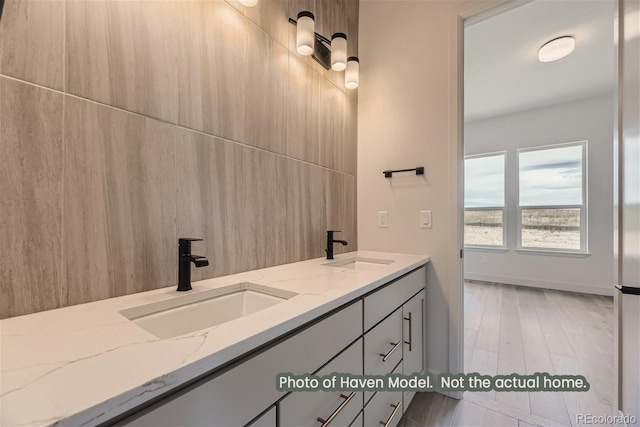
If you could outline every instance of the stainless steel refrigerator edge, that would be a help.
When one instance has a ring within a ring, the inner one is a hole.
[[[617,340],[616,356],[617,388],[616,408],[624,414],[636,417],[636,423],[640,421],[640,0],[619,0],[617,3],[616,48],[616,58],[618,85],[617,120],[614,141],[617,151],[615,172],[616,178],[615,198],[614,202],[616,210],[615,221],[616,278],[618,290],[614,298],[614,305],[617,311],[615,319],[615,333]]]

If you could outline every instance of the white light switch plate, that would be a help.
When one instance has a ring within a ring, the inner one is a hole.
[[[387,228],[388,226],[388,216],[387,211],[379,211],[378,214],[378,227],[381,228]]]
[[[429,211],[420,211],[420,227],[422,228],[426,228],[431,229],[432,227],[432,213],[429,209]]]

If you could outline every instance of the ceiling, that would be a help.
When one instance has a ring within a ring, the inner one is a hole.
[[[613,29],[614,3],[610,0],[537,0],[465,27],[465,121],[472,121],[606,94],[613,92],[614,60]],[[576,41],[575,51],[568,56],[555,62],[543,63],[538,61],[538,48],[550,40],[563,35],[572,35]]]

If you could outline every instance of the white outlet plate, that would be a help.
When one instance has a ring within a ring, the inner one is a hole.
[[[379,211],[378,214],[378,227],[381,228],[387,228],[388,226],[388,215],[387,211]]]
[[[420,211],[420,227],[422,228],[431,229],[432,227],[432,213],[429,209],[429,211]]]
[[[488,257],[486,256],[482,256],[482,264],[487,264],[488,262]]]

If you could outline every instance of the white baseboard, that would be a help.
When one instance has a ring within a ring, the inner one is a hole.
[[[565,291],[585,293],[599,295],[610,296],[614,295],[614,286],[604,287],[594,285],[564,282],[547,281],[543,280],[495,275],[481,274],[469,272],[465,272],[463,277],[467,280],[474,280],[524,286]]]

